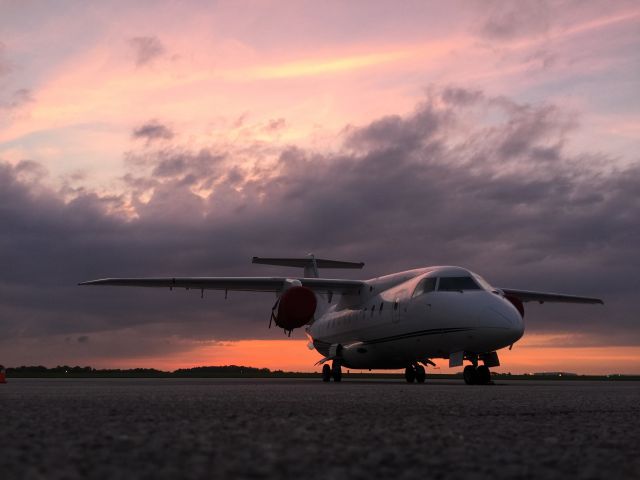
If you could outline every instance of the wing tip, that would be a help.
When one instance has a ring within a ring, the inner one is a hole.
[[[97,285],[99,285],[105,283],[111,279],[98,279],[96,280],[92,280],[80,282],[76,285],[78,286]]]
[[[602,299],[594,297],[581,297],[584,299],[584,303],[595,304],[600,304],[604,305],[604,301]]]

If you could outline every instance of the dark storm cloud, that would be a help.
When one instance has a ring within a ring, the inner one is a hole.
[[[171,129],[155,120],[152,120],[134,129],[132,133],[133,138],[138,139],[143,139],[149,142],[156,140],[168,140],[173,138],[174,134]]]
[[[447,89],[439,98],[428,99],[407,116],[387,116],[362,127],[348,129],[341,152],[323,155],[292,146],[282,150],[272,164],[234,162],[236,152],[212,148],[194,152],[177,147],[128,155],[131,172],[124,178],[129,195],[105,197],[83,190],[71,202],[64,202],[60,193],[46,188],[36,164],[0,165],[0,266],[0,324],[6,338],[53,334],[86,335],[159,324],[159,334],[195,339],[278,338],[278,332],[265,330],[273,295],[232,294],[226,303],[216,291],[199,300],[199,293],[75,287],[77,281],[107,276],[276,275],[293,271],[248,264],[252,255],[303,255],[313,250],[317,255],[367,262],[365,271],[352,273],[359,279],[423,265],[459,264],[477,271],[495,285],[602,296],[608,304],[604,307],[527,306],[528,331],[549,332],[572,331],[598,335],[603,344],[637,344],[640,332],[636,311],[640,234],[640,165],[601,169],[608,157],[597,154],[569,154],[565,147],[576,121],[553,106],[519,104],[504,98],[487,98],[480,92]],[[469,128],[465,122],[469,109],[496,110],[501,123]],[[127,208],[135,210],[135,218],[124,217]],[[152,345],[162,345],[159,336]]]
[[[443,89],[442,95],[442,99],[446,102],[452,105],[459,105],[464,106],[474,104],[484,98],[482,91],[476,90],[472,90],[456,87],[447,87]]]
[[[417,151],[421,148],[427,148],[431,145],[435,144],[434,139],[441,130],[448,125],[450,118],[450,111],[436,111],[431,103],[424,103],[418,107],[412,116],[405,118],[397,115],[387,116],[373,122],[368,126],[356,129],[350,133],[346,141],[346,146],[355,148],[361,151],[373,151],[386,150]],[[407,160],[404,156],[401,160]]]
[[[160,40],[154,36],[139,36],[128,39],[129,45],[133,48],[135,56],[135,64],[139,67],[149,64],[166,53],[166,49]]]

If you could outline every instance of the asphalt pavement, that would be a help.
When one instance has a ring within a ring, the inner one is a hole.
[[[6,480],[19,479],[241,478],[330,479],[376,478],[495,479],[505,478],[640,479],[640,382],[538,381],[502,381],[490,386],[467,386],[456,380],[409,384],[400,381],[346,380],[338,384],[308,379],[14,379],[0,386],[0,477]]]

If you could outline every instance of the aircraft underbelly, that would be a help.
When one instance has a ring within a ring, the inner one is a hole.
[[[340,344],[344,349],[344,365],[349,368],[375,369],[380,368],[403,368],[409,363],[434,358],[448,358],[451,353],[465,351],[482,353],[495,350],[508,345],[508,341],[500,342],[501,327],[481,325],[469,316],[455,316],[455,312],[448,311],[446,315],[414,315],[408,316],[398,323],[382,323],[325,336],[314,337],[314,347],[327,358],[331,345]]]

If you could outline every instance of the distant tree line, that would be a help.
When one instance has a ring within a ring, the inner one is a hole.
[[[63,365],[50,368],[43,366],[30,366],[10,367],[6,369],[7,376],[16,378],[39,377],[149,377],[185,378],[192,377],[204,378],[209,377],[232,377],[247,376],[258,377],[275,375],[279,376],[288,373],[281,370],[272,371],[267,368],[258,368],[234,365],[218,366],[206,366],[183,369],[172,371],[165,371],[149,368],[117,369],[98,369],[88,366],[74,366]]]
[[[304,372],[289,372],[285,371],[234,365],[218,366],[205,366],[165,371],[149,368],[117,369],[98,369],[88,366],[73,366],[63,365],[50,368],[43,366],[30,366],[10,367],[6,369],[6,377],[21,378],[243,378],[278,377],[317,377],[318,373]],[[640,375],[584,375],[568,374],[561,372],[546,372],[537,374],[527,374],[493,373],[493,379],[529,380],[640,380]],[[403,378],[403,374],[396,372],[369,372],[347,371],[345,375],[364,378]],[[444,374],[430,372],[428,378],[461,378],[461,372]]]

